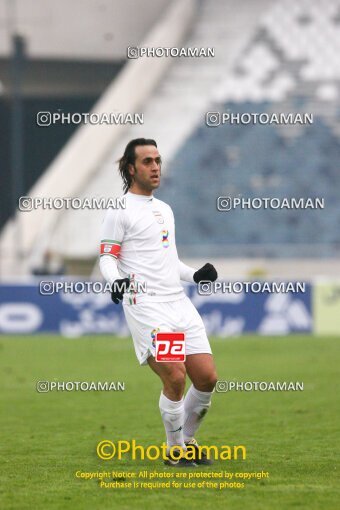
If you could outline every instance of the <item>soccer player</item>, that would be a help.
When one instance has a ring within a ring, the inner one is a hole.
[[[218,277],[215,269],[209,262],[196,271],[179,260],[176,248],[174,215],[170,206],[154,197],[152,192],[159,187],[161,175],[161,159],[155,140],[140,138],[129,142],[119,163],[119,170],[124,184],[125,209],[108,209],[102,226],[100,268],[105,279],[112,284],[112,300],[117,304],[122,300],[125,317],[133,339],[135,351],[140,365],[148,365],[160,378],[163,384],[159,406],[167,437],[168,456],[167,465],[181,467],[212,463],[205,455],[198,456],[198,446],[194,436],[211,403],[211,398],[217,378],[210,346],[202,319],[194,306],[185,294],[180,281],[192,282],[215,281]],[[155,336],[157,332],[185,332],[186,362],[155,362]],[[192,445],[191,451],[195,452],[194,460],[185,459],[185,455],[178,459],[178,452],[185,452],[187,445]],[[187,373],[192,383],[183,399]],[[169,455],[170,447],[179,446],[177,454]]]

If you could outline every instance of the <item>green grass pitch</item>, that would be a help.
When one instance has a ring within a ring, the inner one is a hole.
[[[211,340],[220,379],[243,381],[304,381],[305,389],[301,392],[233,392],[214,394],[212,407],[196,438],[203,444],[246,445],[247,460],[217,461],[213,467],[197,468],[201,471],[269,471],[269,480],[250,480],[243,489],[143,489],[100,489],[97,479],[85,481],[75,478],[75,471],[112,471],[172,470],[158,461],[102,461],[95,455],[96,445],[101,440],[135,439],[141,445],[160,444],[165,438],[158,408],[160,382],[148,368],[138,366],[130,339],[105,336],[71,339],[44,335],[34,337],[0,337],[1,408],[1,464],[0,507],[7,510],[89,509],[93,510],[145,508],[152,510],[192,509],[196,508],[246,510],[316,509],[335,510],[340,504],[338,431],[340,422],[339,387],[340,339],[328,337],[296,336],[268,338],[253,336],[225,340],[215,339]],[[126,392],[63,392],[37,393],[35,386],[37,380],[80,381],[125,381]]]

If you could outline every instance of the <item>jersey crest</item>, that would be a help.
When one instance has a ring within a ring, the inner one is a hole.
[[[162,212],[155,210],[157,211],[152,211],[154,216],[156,220],[159,224],[164,224],[164,219],[161,213]]]

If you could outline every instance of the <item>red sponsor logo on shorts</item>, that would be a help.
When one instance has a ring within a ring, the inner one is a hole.
[[[171,332],[168,333],[164,332],[158,332],[156,335],[156,362],[184,362],[186,358],[185,351],[185,333]]]

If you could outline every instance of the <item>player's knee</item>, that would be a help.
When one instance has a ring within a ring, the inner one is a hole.
[[[168,376],[166,382],[169,389],[173,392],[178,395],[180,395],[179,400],[182,396],[184,391],[185,386],[186,372],[182,370],[178,369],[174,369]]]
[[[195,386],[198,390],[207,392],[211,392],[214,390],[217,380],[217,376],[216,372],[213,371],[208,373],[201,377],[199,381],[198,380]]]
[[[184,373],[180,371],[173,373],[169,378],[169,382],[172,387],[177,387],[184,388],[185,384],[185,377],[186,377],[185,373]]]

